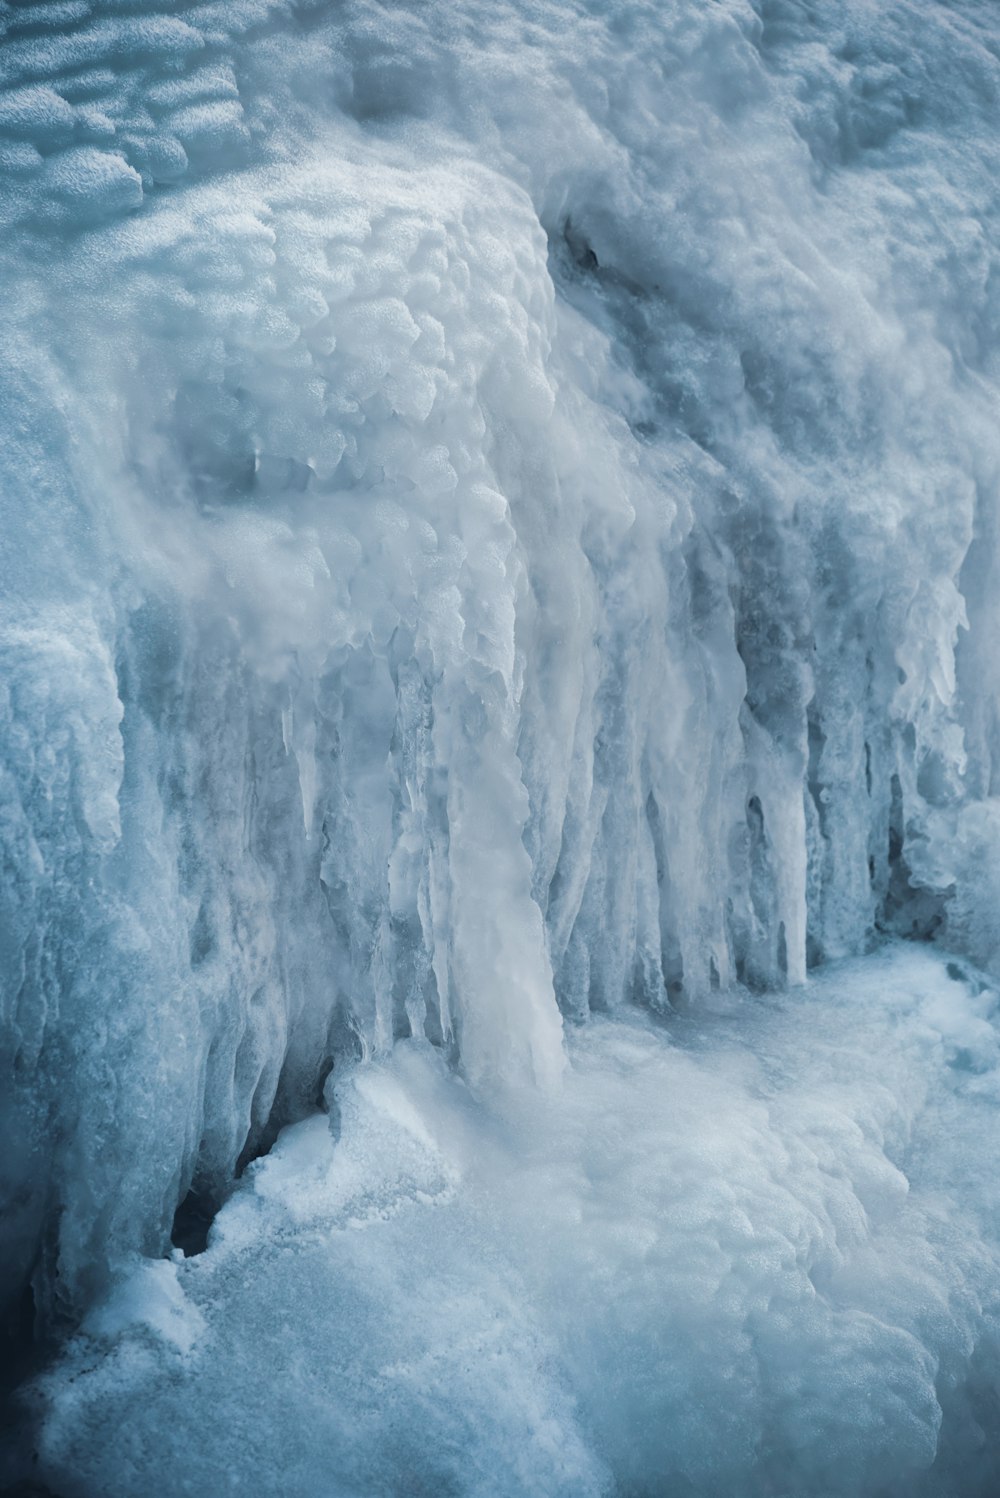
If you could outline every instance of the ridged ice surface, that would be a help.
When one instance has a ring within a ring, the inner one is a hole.
[[[29,1278],[45,1325],[78,1319],[136,1253],[161,1255],[180,1202],[223,1200],[244,1163],[317,1106],[329,1069],[425,1040],[486,1101],[528,1084],[558,1091],[568,1065],[563,1023],[633,1013],[696,1015],[713,992],[795,987],[818,962],[863,954],[885,933],[939,938],[986,970],[999,971],[1000,279],[1000,25],[992,0],[433,0],[419,4],[48,0],[0,5],[0,847],[0,1198],[5,1290],[14,1298]]]

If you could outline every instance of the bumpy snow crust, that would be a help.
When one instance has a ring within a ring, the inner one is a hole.
[[[142,1262],[85,1321],[83,1331],[39,1390],[42,1474],[64,1498],[239,1493],[261,1498],[361,1498],[451,1494],[482,1498],[591,1498],[635,1494],[759,1498],[988,1498],[1000,1489],[997,1392],[1000,1363],[1000,1186],[983,1164],[1000,1150],[1000,1061],[996,995],[917,948],[837,966],[792,999],[720,1003],[667,1038],[648,1022],[600,1017],[570,1037],[571,1069],[557,1098],[532,1091],[496,1116],[478,1106],[426,1041],[402,1041],[388,1061],[336,1070],[326,1086],[333,1113],[290,1127],[219,1214],[202,1256]]]
[[[1,1242],[11,1295],[30,1278],[45,1323],[78,1317],[136,1252],[159,1255],[188,1189],[222,1199],[239,1167],[315,1106],[331,1064],[429,1040],[484,1098],[565,1076],[564,1023],[639,1006],[664,1016],[731,988],[799,985],[811,964],[865,952],[882,931],[940,938],[999,971],[998,632],[1000,28],[990,0],[645,0],[432,0],[427,5],[49,0],[0,8],[0,416],[0,735]]]

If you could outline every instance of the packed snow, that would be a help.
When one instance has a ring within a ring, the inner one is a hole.
[[[996,1387],[989,1064],[950,1070],[941,1039],[968,1025],[983,1056],[993,1020],[934,956],[876,955],[884,941],[931,939],[991,979],[1000,975],[1000,17],[990,0],[259,0],[14,0],[0,6],[0,1242],[3,1302],[50,1340],[86,1328],[31,1407],[53,1483],[81,1492],[212,1491],[231,1471],[245,1491],[395,1493],[411,1469],[427,1493],[915,1492],[993,1492]],[[208,1251],[180,1264],[169,1256],[175,1213],[223,1204]]]
[[[568,1073],[556,1096],[528,1090],[487,1112],[424,1039],[402,1041],[388,1059],[336,1068],[325,1088],[331,1110],[286,1129],[270,1154],[249,1169],[197,1257],[141,1261],[85,1320],[81,1334],[35,1395],[44,1411],[40,1473],[68,1498],[226,1493],[368,1497],[403,1494],[587,1498],[619,1494],[880,1495],[890,1498],[996,1493],[1000,1479],[1000,1187],[990,1166],[1000,1150],[1000,1042],[995,991],[919,949],[902,949],[834,968],[792,998],[718,1000],[696,1023],[601,1017],[571,1034]]]

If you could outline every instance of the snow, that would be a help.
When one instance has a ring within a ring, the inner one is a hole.
[[[387,1059],[337,1068],[326,1085],[332,1109],[288,1128],[218,1215],[203,1255],[138,1266],[94,1313],[36,1396],[44,1412],[40,1474],[67,1498],[107,1491],[125,1498],[217,1491],[312,1494],[590,1495],[643,1492],[934,1495],[993,1492],[1000,1473],[989,1403],[997,1374],[998,1193],[978,1164],[1000,1145],[1000,1066],[995,993],[922,949],[899,946],[871,959],[833,966],[793,999],[720,1000],[699,1021],[657,1026],[633,1013],[573,1030],[566,1080],[556,1097],[530,1089],[488,1111],[425,1041],[403,1041]]]

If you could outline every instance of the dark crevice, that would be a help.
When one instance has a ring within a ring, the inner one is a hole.
[[[358,1037],[343,1018],[341,1045],[336,1044],[323,1056],[316,1069],[312,1086],[285,1092],[279,1084],[277,1097],[265,1121],[251,1126],[229,1180],[199,1176],[176,1208],[170,1235],[171,1246],[181,1249],[187,1258],[205,1252],[214,1220],[249,1166],[270,1153],[283,1128],[306,1117],[314,1110],[330,1113],[330,1108],[326,1094],[326,1084],[337,1063],[335,1058],[360,1057]]]
[[[807,704],[807,734],[808,750],[806,790],[815,812],[815,830],[818,845],[812,855],[816,859],[819,888],[819,910],[810,910],[806,934],[806,966],[810,969],[820,965],[826,956],[820,933],[824,924],[822,917],[826,887],[829,877],[829,862],[831,842],[828,802],[829,793],[823,781],[823,757],[827,741],[816,696]],[[782,957],[779,950],[779,966]]]
[[[812,930],[807,930],[806,937],[806,967],[810,970],[819,966],[825,961],[825,951]]]
[[[673,902],[672,885],[669,865],[668,840],[656,798],[651,790],[647,797],[645,810],[653,847],[659,896],[660,966],[663,989],[670,1004],[676,1008],[685,998],[685,977],[681,944],[672,919],[671,907]]]
[[[240,1179],[250,1164],[270,1153],[283,1127],[294,1120],[274,1108],[266,1121],[261,1127],[252,1129],[237,1159],[235,1170],[236,1180]]]
[[[0,1400],[9,1392],[11,1388],[22,1380],[29,1368],[34,1352],[36,1309],[34,1293],[30,1281],[15,1299],[0,1321]]]
[[[600,270],[600,265],[597,256],[590,244],[584,236],[574,225],[571,218],[566,218],[563,233],[566,245],[572,259],[576,266],[586,272],[591,273]]]
[[[0,1494],[7,1498],[61,1498],[55,1491],[33,1476],[39,1458],[35,1446],[37,1423],[31,1402],[24,1393],[31,1381],[48,1365],[59,1345],[58,1338],[41,1326],[34,1292],[30,1281],[8,1307],[0,1322]]]
[[[216,1193],[208,1189],[202,1190],[191,1188],[176,1210],[171,1233],[171,1242],[174,1247],[182,1250],[186,1258],[200,1254],[206,1249],[210,1229],[222,1204],[221,1200]]]
[[[898,774],[893,774],[890,785],[890,809],[888,839],[888,886],[884,903],[876,925],[884,932],[917,941],[931,941],[946,922],[947,906],[954,892],[954,885],[942,891],[926,888],[912,881],[911,869],[906,857],[906,831],[901,780]]]
[[[326,1082],[334,1068],[336,1062],[332,1056],[327,1056],[321,1063],[317,1079],[315,1103],[317,1108],[322,1111],[329,1111],[325,1095]]]
[[[0,1495],[4,1498],[60,1498],[51,1488],[32,1479],[22,1479],[12,1485],[0,1487]]]

